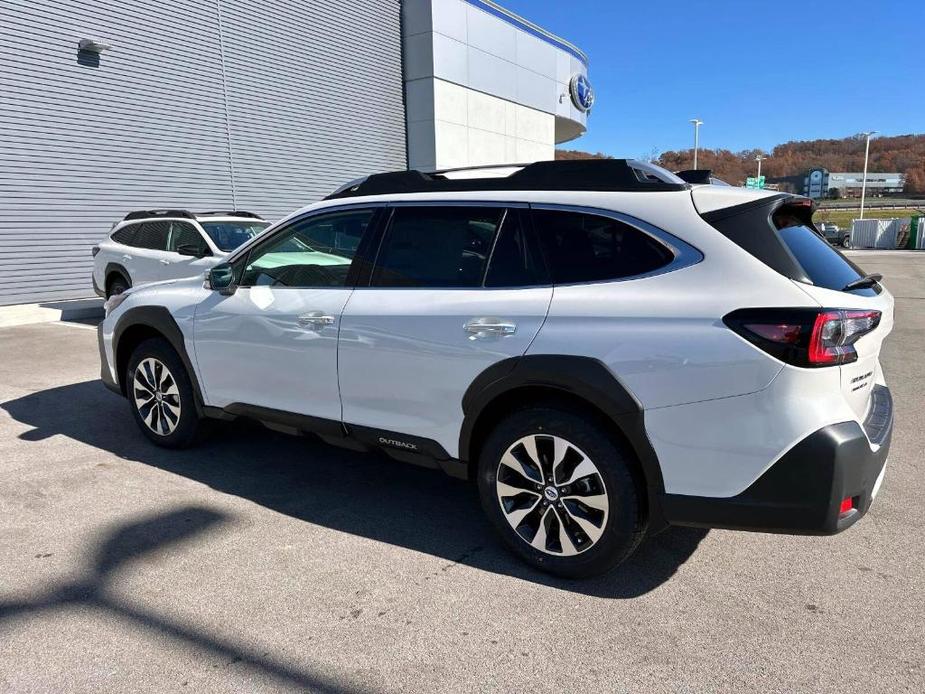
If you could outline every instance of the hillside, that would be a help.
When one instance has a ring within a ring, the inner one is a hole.
[[[790,142],[776,146],[762,164],[762,173],[769,177],[797,175],[817,166],[822,166],[832,171],[863,171],[864,151],[864,139],[861,135],[846,138]],[[902,135],[889,137],[876,137],[871,140],[869,171],[898,171],[906,174],[906,193],[925,193],[925,135]],[[712,169],[717,176],[734,184],[742,183],[747,176],[756,174],[755,156],[762,152],[758,150],[737,151],[701,149],[698,154],[698,167]],[[671,170],[692,168],[693,149],[664,152],[654,161]],[[592,154],[571,150],[558,150],[556,156],[561,159],[596,158],[608,156],[602,153]]]

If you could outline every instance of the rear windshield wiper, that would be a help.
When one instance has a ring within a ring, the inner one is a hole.
[[[844,286],[841,291],[849,291],[857,289],[868,288],[878,283],[882,280],[882,274],[878,273],[871,273],[855,280]]]

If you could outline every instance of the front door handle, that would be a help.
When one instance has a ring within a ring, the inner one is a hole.
[[[331,326],[335,324],[335,317],[324,313],[323,311],[313,311],[301,315],[297,318],[297,322],[300,327],[314,329],[320,329],[327,326]]]
[[[474,339],[482,337],[512,335],[516,333],[516,324],[512,321],[500,318],[492,317],[481,317],[471,319],[465,323],[464,330],[470,334],[470,339]]]
[[[171,261],[166,259],[160,259],[159,262],[163,265],[170,265],[171,263]]]

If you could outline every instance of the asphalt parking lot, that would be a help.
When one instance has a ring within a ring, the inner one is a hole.
[[[674,528],[647,542],[627,566],[603,578],[569,583],[526,569],[496,542],[471,488],[442,474],[245,426],[226,426],[198,449],[173,453],[152,447],[136,430],[126,403],[100,385],[95,333],[90,325],[53,323],[0,329],[0,692],[183,691],[692,691],[925,691],[925,475],[925,374],[920,356],[925,335],[925,253],[851,252],[866,271],[880,271],[897,299],[896,326],[882,357],[898,411],[888,473],[872,512],[853,529],[832,538],[813,538]]]

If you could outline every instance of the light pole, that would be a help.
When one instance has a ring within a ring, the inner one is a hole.
[[[755,158],[757,165],[757,178],[760,185],[761,171],[761,162],[768,157],[765,155],[758,154]]]
[[[689,120],[694,126],[694,152],[693,169],[697,170],[698,166],[699,133],[699,127],[704,123],[700,120],[695,118]]]
[[[860,209],[860,219],[864,220],[864,211],[866,191],[866,183],[868,167],[869,152],[870,140],[872,135],[876,134],[877,131],[868,131],[861,134],[866,136],[865,155],[862,183],[862,189]]]

